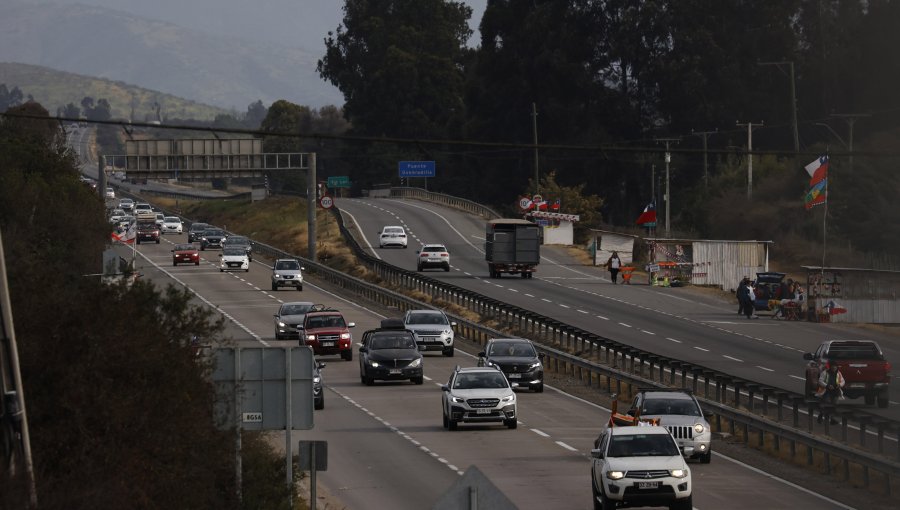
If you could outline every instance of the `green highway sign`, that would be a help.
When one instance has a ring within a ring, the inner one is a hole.
[[[332,176],[327,178],[327,188],[347,188],[351,187],[350,183],[349,176]]]

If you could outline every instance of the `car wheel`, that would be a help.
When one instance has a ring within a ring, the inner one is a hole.
[[[374,377],[367,375],[364,377],[364,381],[365,385],[370,386],[374,385]]]
[[[517,427],[517,421],[516,419],[513,419],[509,420],[505,420],[505,425],[510,429],[516,429]]]
[[[300,291],[304,290],[303,289],[302,285],[298,285],[300,286],[297,286],[297,290]]]
[[[866,393],[864,396],[864,401],[866,405],[872,405],[874,404],[876,399],[876,395],[873,393]]]
[[[453,357],[454,355],[454,347],[452,346],[448,348],[443,350],[442,353],[445,356],[449,357]]]
[[[457,430],[458,426],[458,422],[459,421],[448,418],[448,429],[452,431]]]
[[[224,269],[222,268],[220,268],[220,272],[224,272]]]
[[[418,265],[417,266],[417,272],[422,272],[422,266]]]
[[[244,270],[246,271],[244,272],[249,272],[249,268],[248,268]]]
[[[341,353],[341,357],[346,361],[352,361],[353,356],[352,355],[352,349],[349,349]]]
[[[444,268],[445,272],[449,272],[450,271],[450,267],[449,265],[450,264],[444,266]]]
[[[271,290],[273,291],[277,291],[278,289],[278,285],[273,283],[271,286]]]
[[[417,385],[419,385],[423,384],[424,379],[423,376],[421,376],[417,377],[411,378],[411,382],[412,382]]]
[[[540,383],[534,387],[534,391],[537,393],[543,393],[544,389],[544,385],[542,381],[541,383]]]
[[[205,251],[205,246],[201,244],[200,250],[203,251]]]
[[[616,505],[615,501],[611,500],[601,491],[599,495],[600,503],[598,507],[595,500],[595,508],[598,508],[600,510],[614,510]]]
[[[709,450],[705,453],[700,455],[699,459],[700,463],[705,464],[709,464],[711,461],[711,450]]]
[[[879,408],[887,408],[889,403],[889,395],[887,390],[882,390],[877,397],[877,404]]]
[[[315,401],[314,405],[314,409],[319,410],[324,409],[324,390],[323,388],[323,393],[321,397],[319,399]]]
[[[448,429],[449,427],[449,421],[447,416],[446,413],[442,413],[442,417],[443,427],[444,429]]]
[[[160,244],[160,240],[158,238],[156,241],[156,244]]]
[[[177,267],[177,262],[173,262],[173,266]]]
[[[677,500],[669,505],[669,510],[690,510],[693,508],[692,501],[692,495],[680,500]]]
[[[195,266],[199,266],[199,260],[195,262]]]

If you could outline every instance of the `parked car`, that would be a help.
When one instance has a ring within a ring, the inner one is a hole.
[[[805,392],[807,396],[814,396],[817,388],[820,373],[825,370],[829,364],[836,363],[845,383],[843,394],[845,398],[857,398],[862,396],[866,404],[871,405],[877,402],[878,408],[888,407],[892,365],[885,359],[882,349],[877,342],[870,340],[830,340],[822,343],[814,353],[806,353],[802,356],[807,362],[805,373]]]
[[[193,244],[177,244],[171,251],[173,254],[173,266],[176,266],[180,263],[192,263],[195,265],[199,265],[199,252]]]
[[[762,272],[756,274],[756,281],[754,306],[755,310],[762,311],[770,310],[769,304],[769,300],[774,299],[780,300],[787,297],[781,296],[781,284],[785,277],[785,273],[771,272]]]
[[[666,428],[659,426],[615,426],[603,429],[591,452],[591,467],[592,493],[595,509],[610,510],[620,507],[643,506],[667,506],[671,510],[692,510],[692,483],[691,472],[674,439]]]
[[[404,314],[403,321],[406,328],[414,333],[417,343],[424,351],[433,350],[441,350],[443,355],[451,357],[454,355],[454,333],[453,328],[457,324],[449,320],[444,312],[437,310],[421,309],[423,310],[409,310]]]
[[[207,249],[220,249],[227,236],[224,230],[213,227],[203,231],[200,237],[200,250],[203,251]]]
[[[418,348],[413,334],[409,330],[387,329],[374,329],[366,332],[363,337],[362,345],[359,350],[360,379],[362,383],[371,386],[377,380],[409,380],[415,384],[423,384],[423,357]]]
[[[471,367],[461,368],[457,366],[451,375],[447,384],[442,385],[442,403],[443,425],[445,429],[456,430],[459,423],[482,423],[499,422],[511,429],[517,428],[517,418],[516,395],[504,374],[497,367]]]
[[[500,368],[510,381],[517,384],[518,388],[528,388],[538,392],[543,392],[543,379],[544,375],[542,362],[543,354],[539,354],[530,340],[518,338],[496,338],[488,340],[484,351],[478,353],[478,366],[494,366]]]
[[[249,271],[250,262],[245,251],[241,248],[223,248],[222,252],[220,255],[220,272],[235,270],[243,270],[245,273]]]
[[[450,269],[450,256],[449,252],[443,244],[424,244],[421,249],[416,252],[417,262],[417,271],[421,272],[425,269],[430,268],[437,268],[442,269],[447,273]]]
[[[399,246],[403,248],[407,248],[407,238],[405,230],[402,226],[385,226],[379,234],[379,247],[383,248],[387,246]]]
[[[252,263],[252,244],[250,239],[245,236],[233,235],[226,238],[225,242],[223,244],[223,248],[234,247],[239,248],[245,251],[249,259]]]
[[[296,259],[279,259],[274,262],[271,280],[271,291],[277,291],[279,287],[286,286],[293,286],[299,291],[303,291],[303,279],[302,272],[303,268]]]
[[[300,333],[297,326],[302,326],[306,313],[313,309],[315,303],[309,302],[287,302],[282,304],[274,315],[275,339],[278,340],[300,338]]]
[[[353,342],[350,328],[356,327],[354,322],[347,323],[339,310],[324,310],[314,312],[307,312],[300,333],[300,345],[310,345],[317,356],[326,355],[340,355],[345,361],[352,361],[353,347]]]
[[[165,216],[162,223],[161,232],[164,234],[168,233],[177,234],[183,234],[183,223],[179,217],[175,216]]]
[[[711,459],[711,428],[703,413],[698,401],[689,390],[667,389],[640,389],[634,398],[628,414],[634,416],[638,415],[645,419],[659,418],[659,424],[669,430],[679,447],[683,450],[690,447],[693,453],[692,457],[697,459],[702,463],[709,463]]]
[[[197,222],[191,224],[188,230],[188,242],[199,242],[203,232],[208,229],[213,227],[206,223]]]

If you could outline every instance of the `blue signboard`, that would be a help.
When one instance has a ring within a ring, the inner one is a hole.
[[[401,161],[399,164],[399,177],[403,178],[416,177],[435,177],[435,161]]]

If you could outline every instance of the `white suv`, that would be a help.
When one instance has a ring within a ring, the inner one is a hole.
[[[419,349],[423,351],[434,350],[440,350],[446,356],[452,357],[454,353],[454,333],[453,328],[457,324],[448,319],[444,312],[437,310],[422,309],[420,310],[410,310],[405,313],[403,320],[405,329],[413,332]]]
[[[442,269],[446,272],[450,271],[450,255],[446,247],[441,244],[424,244],[421,249],[416,252],[417,258],[417,271],[421,272],[424,268],[438,268]]]
[[[459,422],[473,422],[477,423],[500,422],[512,429],[517,428],[516,394],[503,372],[494,367],[473,367],[461,368],[457,366],[451,375],[448,383],[441,386],[442,392],[443,425],[445,429],[456,430]]]
[[[405,230],[402,226],[385,226],[379,234],[379,247],[383,248],[387,246],[400,246],[403,248],[407,248],[407,236]]]
[[[647,388],[641,388],[633,400],[628,413],[633,416],[638,415],[644,419],[659,419],[659,424],[669,430],[680,448],[693,447],[693,456],[703,463],[709,463],[711,459],[711,443],[712,435],[710,426],[703,413],[698,401],[689,390]]]
[[[618,506],[667,506],[672,510],[692,510],[692,484],[691,473],[673,437],[665,427],[648,425],[644,426],[615,426],[604,429],[595,442],[595,448],[591,451],[592,463],[592,492],[595,510],[611,510]],[[693,451],[684,451],[686,456]]]

